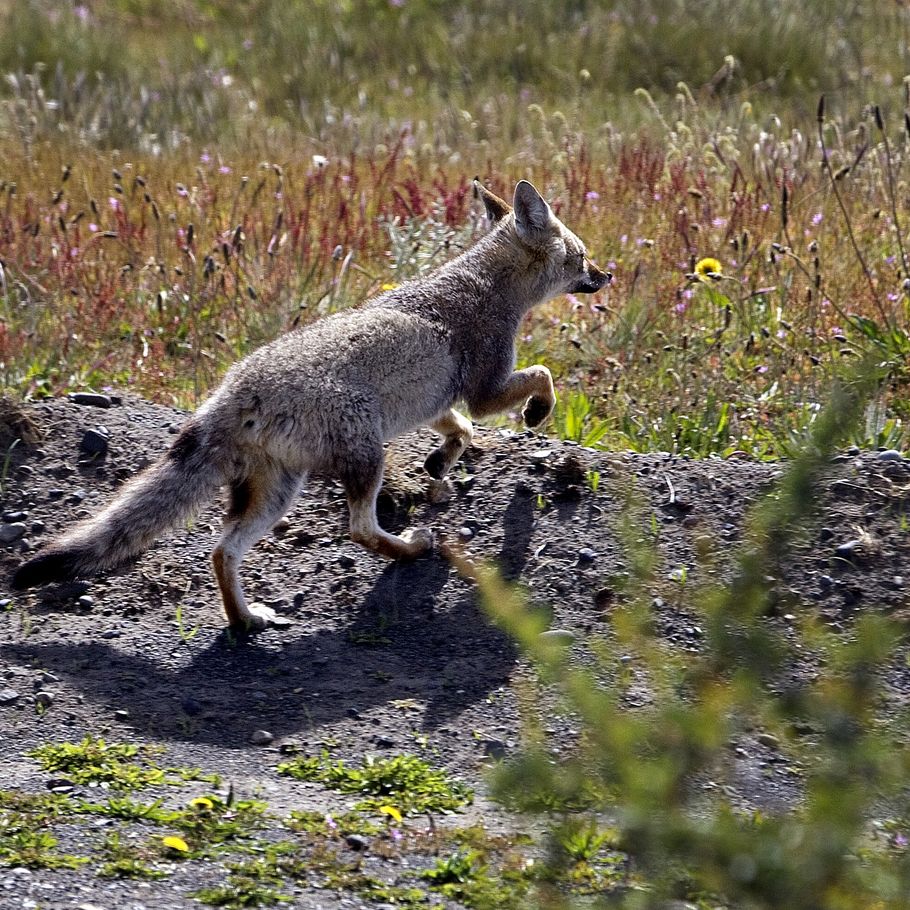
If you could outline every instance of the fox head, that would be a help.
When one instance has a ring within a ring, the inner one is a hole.
[[[505,236],[530,258],[539,283],[538,299],[548,299],[566,293],[595,293],[607,285],[612,279],[611,273],[601,270],[588,256],[584,243],[554,215],[549,205],[530,182],[522,180],[515,186],[512,206],[487,189],[475,177],[474,194],[483,202],[488,220],[502,231]]]

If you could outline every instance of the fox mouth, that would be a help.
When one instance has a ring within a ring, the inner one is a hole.
[[[607,271],[594,276],[590,276],[583,279],[578,282],[570,289],[569,293],[595,293],[611,282],[613,275]]]

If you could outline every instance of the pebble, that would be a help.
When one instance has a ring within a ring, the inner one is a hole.
[[[501,740],[495,739],[487,739],[482,742],[482,746],[485,754],[490,757],[498,760],[505,757],[507,749],[506,743]]]
[[[39,691],[35,696],[35,703],[37,707],[45,710],[53,704],[54,698],[52,694],[46,691]]]
[[[21,511],[8,511],[3,513],[2,518],[3,522],[11,523],[24,521],[28,516],[27,512]]]
[[[470,527],[464,526],[458,529],[458,537],[462,540],[467,541],[472,539],[474,535],[474,531]]]
[[[91,609],[94,604],[94,598],[88,595],[83,595],[78,598],[77,603],[80,608],[87,609]]]
[[[20,522],[5,524],[0,525],[0,543],[4,544],[11,543],[24,536],[28,529],[24,523]]]
[[[196,716],[203,712],[203,704],[191,696],[187,696],[181,700],[181,708],[186,715],[191,716]]]
[[[529,454],[528,459],[535,464],[543,464],[550,458],[553,453],[553,451],[549,449],[539,449]]]
[[[896,575],[891,578],[891,586],[896,589],[901,589],[904,585],[904,580],[903,576]]]
[[[378,735],[372,740],[378,748],[386,749],[395,747],[396,741],[391,737],[384,735]]]
[[[831,529],[827,527],[822,527],[819,532],[819,542],[827,542],[835,537],[835,532]]]
[[[91,406],[103,408],[110,408],[112,403],[111,398],[107,395],[97,393],[79,392],[68,394],[69,400],[75,404],[86,406]]]
[[[86,430],[80,442],[80,451],[90,455],[107,455],[109,448],[109,439],[107,431],[100,427]]]
[[[0,691],[0,706],[7,706],[15,704],[20,697],[19,692],[11,688],[2,688]]]
[[[38,534],[43,533],[46,529],[46,525],[44,521],[40,520],[36,520],[31,523],[31,529],[32,533]]]
[[[779,747],[780,741],[778,737],[770,733],[760,732],[756,737],[757,742],[769,748],[775,749]]]
[[[356,565],[356,559],[348,554],[343,554],[338,557],[338,564],[343,569],[353,569]]]
[[[838,546],[835,550],[835,555],[840,558],[852,561],[862,558],[865,554],[865,548],[862,542],[857,539],[853,539]]]
[[[362,852],[368,848],[369,844],[369,839],[360,834],[353,833],[346,836],[345,840],[348,847],[355,851]]]
[[[889,449],[879,452],[876,456],[876,460],[887,462],[899,462],[903,460],[903,456],[900,451],[893,449]]]
[[[267,745],[273,742],[275,736],[270,732],[262,729],[258,729],[253,732],[250,737],[250,742],[255,745]]]
[[[583,547],[578,552],[578,557],[580,562],[589,563],[594,562],[598,555],[596,551],[588,547]]]

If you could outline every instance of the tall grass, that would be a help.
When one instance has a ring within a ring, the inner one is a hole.
[[[478,172],[504,195],[519,176],[534,179],[616,279],[609,294],[557,302],[534,313],[521,340],[520,361],[544,360],[555,370],[568,402],[589,402],[582,424],[570,433],[618,447],[773,457],[790,452],[795,432],[812,420],[841,363],[872,347],[892,364],[892,383],[869,413],[865,441],[905,446],[908,277],[901,237],[910,218],[903,186],[909,142],[899,114],[908,101],[900,78],[909,12],[888,3],[674,2],[544,4],[396,2],[220,5],[107,0],[86,6],[27,2],[0,4],[0,64],[10,71],[0,109],[0,295],[0,383],[27,394],[51,394],[79,385],[128,384],[144,395],[191,404],[213,384],[229,362],[273,334],[437,264],[470,241],[469,179]],[[718,258],[723,278],[706,284],[691,277],[699,259]],[[820,134],[815,121],[816,86],[831,89]]]

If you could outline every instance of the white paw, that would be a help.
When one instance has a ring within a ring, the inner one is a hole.
[[[432,549],[435,542],[435,537],[432,530],[424,528],[419,528],[415,529],[407,529],[400,535],[402,540],[407,544],[412,554],[415,555]]]
[[[249,629],[260,630],[267,628],[271,626],[280,627],[290,625],[290,621],[284,617],[279,616],[274,610],[258,602],[248,605],[247,610],[248,614],[245,621]]]

